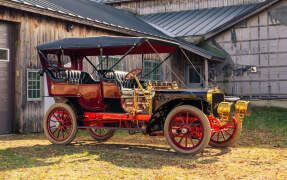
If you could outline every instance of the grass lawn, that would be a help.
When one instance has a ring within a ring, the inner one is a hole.
[[[285,109],[273,108],[253,108],[251,114],[244,122],[242,135],[240,141],[232,147],[223,149],[217,149],[209,147],[205,149],[203,153],[194,156],[180,155],[173,152],[165,142],[164,137],[149,137],[138,134],[131,136],[124,132],[119,132],[106,143],[97,143],[88,136],[86,132],[80,132],[77,139],[70,146],[56,146],[49,143],[42,134],[35,134],[4,136],[0,136],[0,179],[76,179],[80,178],[87,179],[287,179],[287,114]]]

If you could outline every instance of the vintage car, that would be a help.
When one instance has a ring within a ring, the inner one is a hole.
[[[102,36],[100,37],[78,38],[68,38],[37,46],[37,48],[42,66],[41,74],[46,74],[49,96],[54,98],[56,103],[49,108],[45,115],[43,120],[44,132],[51,143],[61,145],[67,145],[75,138],[78,129],[87,129],[92,137],[99,142],[106,141],[114,135],[115,130],[128,130],[130,134],[141,132],[146,135],[155,136],[165,136],[167,142],[177,153],[194,154],[199,152],[209,145],[217,147],[224,147],[229,146],[236,142],[241,134],[242,122],[247,110],[247,102],[243,101],[231,102],[226,102],[224,92],[216,88],[198,90],[179,88],[176,82],[157,82],[145,81],[142,68],[133,69],[129,72],[116,71],[112,69],[129,54],[147,54],[174,53],[179,47],[177,43],[157,39],[137,37],[112,37]],[[110,69],[104,69],[102,64],[95,65],[88,57],[114,56],[123,55]],[[84,60],[95,70],[91,73],[83,71]],[[70,58],[70,67],[65,67],[64,56]],[[52,55],[56,58],[56,62],[48,58]],[[99,79],[94,79],[96,74]]]

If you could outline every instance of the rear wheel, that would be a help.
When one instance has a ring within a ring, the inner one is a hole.
[[[43,120],[44,132],[49,141],[53,143],[53,144],[66,145],[73,141],[77,133],[77,123],[76,116],[73,110],[69,105],[61,103],[57,103],[57,104],[52,105],[46,113]]]
[[[90,130],[89,128],[89,133],[91,136],[93,138],[99,142],[104,142],[111,138],[114,134],[115,130],[108,129],[92,128]]]
[[[187,105],[183,105],[175,108],[169,113],[166,119],[164,126],[164,134],[169,145],[176,151],[180,153],[189,154],[195,154],[201,151],[208,145],[211,135],[210,124],[206,116],[202,111],[197,108],[193,106]]]
[[[233,145],[239,138],[241,134],[242,130],[242,121],[237,119],[237,118],[234,117],[228,120],[225,124],[221,125],[219,119],[218,122],[213,122],[214,124],[212,128],[212,132],[211,137],[209,144],[210,145],[214,147],[227,147]]]

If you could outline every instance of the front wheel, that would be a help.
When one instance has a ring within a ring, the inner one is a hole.
[[[226,147],[231,146],[238,141],[242,131],[242,122],[239,118],[233,117],[232,117],[225,123],[221,125],[221,123],[220,121],[216,119],[212,119],[211,125],[212,124],[213,124],[211,138],[209,144],[210,146],[217,147]]]
[[[77,133],[77,123],[76,116],[72,108],[67,104],[62,103],[58,103],[51,106],[45,115],[43,120],[44,132],[49,141],[53,143],[54,144],[62,145],[66,145],[73,141]]]
[[[209,123],[208,119],[204,113],[196,107],[188,105],[183,105],[175,108],[169,113],[166,119],[164,126],[164,134],[169,145],[176,151],[180,153],[187,154],[195,154],[203,150],[208,144],[210,139],[211,133],[210,123]]]

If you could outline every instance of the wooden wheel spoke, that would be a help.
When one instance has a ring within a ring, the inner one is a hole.
[[[69,114],[66,114],[66,115],[63,121],[66,123],[66,122],[70,122],[71,120],[71,118]]]
[[[224,131],[231,136],[233,135],[228,131]]]
[[[190,138],[192,145],[195,146],[193,140],[192,135],[191,134]]]
[[[65,126],[71,126],[71,122],[69,121],[65,122],[62,124]]]
[[[185,137],[186,142],[185,140],[185,146],[186,148],[188,144],[187,140],[188,142],[187,134]]]
[[[182,141],[185,136],[184,134],[179,141],[178,144],[181,144]]]
[[[53,132],[51,132],[54,136],[54,133],[58,130],[60,129],[56,128]]]
[[[57,122],[60,122],[60,120],[55,114],[51,115],[57,119]],[[55,120],[55,122],[56,122],[56,121]]]
[[[216,132],[212,134],[211,137],[212,138],[216,133]]]
[[[60,128],[57,134],[57,138],[59,138],[60,132],[61,131]]]
[[[217,141],[219,141],[219,133],[217,133]]]
[[[51,119],[48,120],[50,121],[55,122],[59,122],[57,121],[55,121]]]
[[[222,131],[221,130],[221,134],[225,142],[225,140],[226,140],[224,135]]]
[[[234,123],[230,124],[226,124],[221,127],[223,128],[235,128],[234,125]]]
[[[65,134],[66,130],[65,132],[63,128],[62,133],[63,134],[62,137],[65,138]]]

